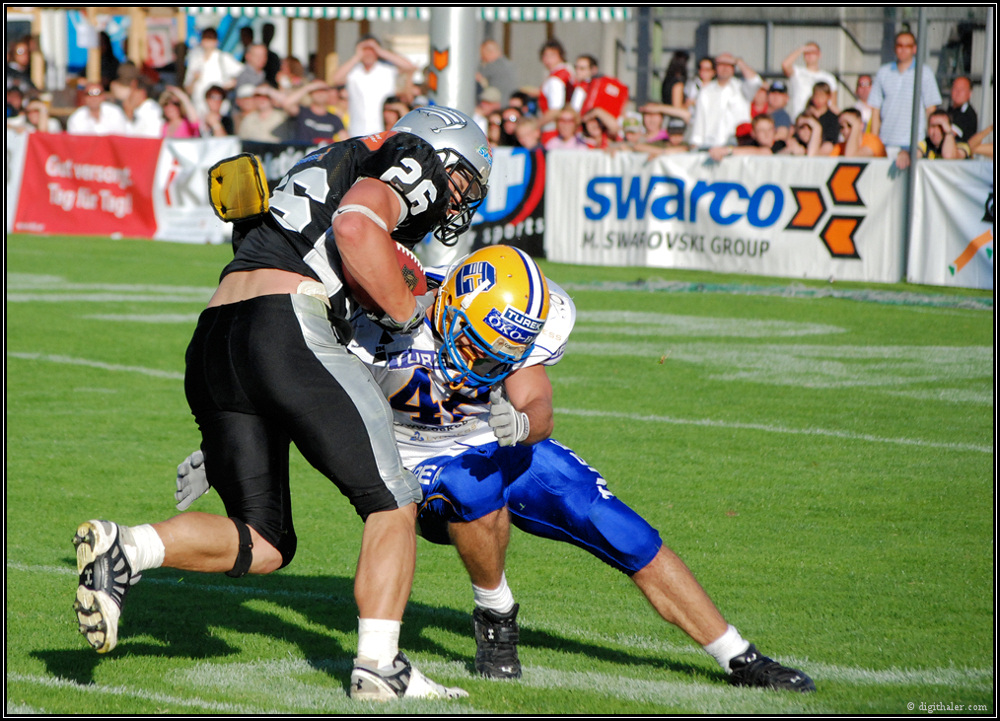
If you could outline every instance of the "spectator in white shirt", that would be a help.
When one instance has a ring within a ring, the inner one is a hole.
[[[71,134],[84,135],[127,135],[127,120],[123,111],[115,104],[105,99],[105,92],[103,86],[98,82],[87,84],[83,105],[75,110],[69,117],[67,121],[67,132]]]
[[[734,57],[731,53],[725,52],[715,58],[716,78],[705,86],[698,94],[694,112],[690,140],[691,145],[696,148],[736,145],[736,127],[751,120],[750,102],[762,84],[761,77],[742,60]],[[738,67],[743,79],[735,77],[735,71]]]
[[[347,85],[349,112],[348,136],[355,137],[385,131],[382,111],[385,100],[396,93],[399,76],[409,77],[417,70],[416,65],[403,56],[385,49],[373,36],[366,36],[359,41],[354,55],[338,67],[330,81],[331,86]]]
[[[126,135],[141,137],[158,138],[162,136],[164,120],[161,106],[157,101],[149,97],[151,89],[149,81],[142,77],[138,77],[133,80],[131,89],[123,104],[123,109],[127,119]]]
[[[243,70],[243,64],[230,54],[219,49],[217,31],[213,28],[207,28],[202,31],[200,45],[189,52],[186,59],[185,90],[193,102],[199,117],[204,116],[208,111],[204,96],[211,86],[218,85],[228,92],[237,86],[237,78]]]
[[[819,45],[815,42],[809,42],[792,51],[782,62],[782,69],[789,82],[789,113],[793,118],[805,111],[812,96],[815,85],[820,82],[826,82],[831,89],[830,106],[834,113],[839,112],[837,101],[837,80],[832,74],[819,68],[821,53]],[[794,65],[799,56],[803,57],[806,66]]]

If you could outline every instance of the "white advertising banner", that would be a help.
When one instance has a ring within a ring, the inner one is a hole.
[[[687,153],[660,157],[650,161],[642,154],[583,151],[553,151],[547,155],[545,249],[548,260],[576,264],[663,267],[773,276],[897,283],[903,276],[905,178],[889,160],[828,159],[743,156],[712,162],[705,154]]]
[[[907,280],[914,283],[984,289],[994,289],[994,163],[986,161],[953,161],[936,160],[917,163],[913,232],[910,243]]]
[[[6,217],[6,233],[12,232],[14,220],[17,211],[26,152],[28,133],[19,133],[7,128],[6,133],[5,163],[6,191],[5,195]]]
[[[223,243],[231,237],[232,227],[218,218],[211,207],[208,194],[208,171],[216,162],[240,153],[241,141],[237,136],[213,139],[164,140],[155,171],[153,199],[156,221],[155,239],[195,243]]]

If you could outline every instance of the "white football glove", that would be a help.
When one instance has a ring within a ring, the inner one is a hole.
[[[422,325],[428,310],[435,302],[436,296],[436,291],[429,291],[422,295],[415,296],[416,307],[412,315],[407,321],[401,322],[397,321],[384,312],[378,314],[370,312],[366,314],[373,322],[392,333],[409,334]]]
[[[511,446],[523,441],[529,436],[529,421],[526,414],[515,409],[508,399],[504,395],[502,383],[491,389],[490,398],[490,411],[489,424],[497,438],[500,446]]]
[[[179,511],[184,511],[198,498],[206,493],[210,488],[204,463],[204,457],[201,450],[196,450],[177,467],[177,489],[175,493],[176,507]]]

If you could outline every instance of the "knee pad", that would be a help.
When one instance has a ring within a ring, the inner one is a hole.
[[[253,560],[253,556],[252,552],[253,544],[251,535],[247,526],[243,521],[234,517],[229,518],[234,522],[239,535],[239,548],[233,568],[225,574],[234,578],[239,578],[245,575],[249,570]]]
[[[513,525],[531,534],[576,545],[627,575],[632,575],[650,562],[662,544],[659,533],[638,514],[610,492],[604,479],[572,451],[554,441],[546,441],[536,445],[530,470],[517,478],[507,489],[507,499]]]
[[[233,568],[225,574],[234,578],[240,578],[248,573],[253,561],[253,544],[248,525],[238,518],[230,517],[237,529],[239,536],[239,550]],[[294,557],[297,546],[297,537],[293,532],[284,535],[279,542],[273,544],[281,556],[282,562],[279,568],[287,566]],[[270,539],[264,538],[270,543]]]

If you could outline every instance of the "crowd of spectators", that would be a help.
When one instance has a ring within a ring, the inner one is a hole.
[[[780,76],[766,79],[730,51],[694,59],[685,51],[673,52],[662,76],[659,100],[637,105],[625,86],[603,74],[593,54],[579,54],[571,64],[561,42],[550,38],[540,49],[537,85],[521,84],[516,66],[491,38],[481,44],[474,117],[493,145],[545,149],[631,150],[652,155],[703,150],[713,162],[734,155],[781,155],[863,157],[893,157],[900,168],[908,167],[911,157],[958,159],[981,155],[992,158],[992,126],[980,130],[971,101],[972,81],[963,75],[951,83],[947,108],[932,72],[924,65],[920,82],[919,143],[909,148],[917,41],[913,34],[905,30],[894,38],[895,61],[857,77],[853,92],[844,89],[833,73],[822,67],[822,50],[817,42],[806,42],[783,58]],[[281,58],[269,48],[275,27],[267,23],[258,42],[250,28],[242,28],[239,47],[231,53],[221,50],[215,28],[203,28],[197,45],[186,52],[173,84],[128,61],[106,66],[101,80],[81,87],[79,107],[64,120],[67,133],[180,138],[237,136],[245,140],[317,144],[382,131],[413,107],[427,103],[428,89],[413,84],[417,68],[409,59],[386,48],[374,36],[361,37],[351,55],[333,72],[329,83],[315,78],[296,57]],[[17,131],[60,132],[62,127],[29,79],[30,39],[18,39],[7,47],[7,128]],[[616,104],[602,99],[623,93]],[[596,91],[610,88],[611,96]]]

